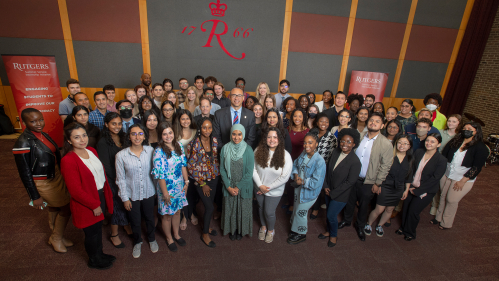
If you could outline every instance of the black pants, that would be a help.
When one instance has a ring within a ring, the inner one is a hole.
[[[134,245],[142,242],[141,229],[141,220],[143,215],[145,220],[147,232],[148,242],[152,242],[155,241],[154,205],[155,197],[156,196],[152,196],[146,199],[134,201],[131,201],[132,207],[130,211],[128,211],[132,229],[133,233],[133,237]]]
[[[371,191],[373,184],[363,184],[364,179],[360,179],[355,183],[354,190],[350,194],[349,200],[345,208],[344,215],[344,219],[347,223],[351,223],[353,219],[354,212],[357,200],[359,202],[359,206],[357,216],[357,223],[359,228],[364,228],[367,221],[368,215],[368,211],[370,202],[374,195]]]
[[[218,212],[222,212],[223,198],[223,182],[219,175],[219,179],[216,187],[215,202],[217,206],[217,210]]]
[[[85,236],[84,246],[88,256],[92,259],[101,254],[102,254],[103,245],[102,244],[102,220],[96,223],[83,229]],[[103,189],[99,190],[99,197],[101,204],[101,208],[104,214],[106,204]]]
[[[200,199],[196,190],[193,179],[189,178],[189,186],[187,191],[186,198],[188,202],[188,205],[182,208],[182,213],[184,217],[188,220],[190,220],[193,213],[197,218],[197,214],[196,207]]]
[[[202,189],[199,185],[194,185],[194,181],[191,181],[190,189],[196,190],[199,197],[203,203],[205,209],[203,221],[203,233],[208,235],[211,220],[214,210],[214,201],[216,196],[218,183],[220,176],[218,176],[213,180],[205,182],[211,189],[209,197],[205,196]]]
[[[432,201],[435,194],[428,194],[421,199],[419,196],[415,196],[408,192],[408,195],[404,202],[402,214],[402,223],[401,228],[405,236],[416,238],[416,229],[419,223],[420,219],[420,214]]]

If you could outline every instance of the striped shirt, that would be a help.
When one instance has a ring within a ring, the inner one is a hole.
[[[119,188],[119,196],[124,203],[129,200],[136,201],[149,198],[155,194],[155,187],[153,183],[151,175],[152,167],[152,158],[154,149],[150,146],[144,145],[139,158],[128,148],[121,150],[116,156],[116,183]]]

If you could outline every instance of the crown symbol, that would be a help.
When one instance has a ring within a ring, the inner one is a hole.
[[[209,7],[213,16],[222,17],[225,15],[225,11],[227,10],[227,5],[222,3],[223,4],[220,4],[220,0],[217,0],[217,3],[211,2],[209,5]]]

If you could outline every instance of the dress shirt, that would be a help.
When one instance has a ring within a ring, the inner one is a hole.
[[[372,147],[374,142],[377,138],[379,134],[379,132],[374,138],[370,139],[369,140],[368,134],[369,133],[367,133],[362,140],[359,146],[355,152],[361,162],[362,166],[361,171],[359,175],[360,178],[365,178],[368,169],[370,158]]]
[[[123,202],[130,200],[135,201],[141,200],[149,198],[155,194],[155,187],[151,178],[152,164],[152,158],[154,149],[150,146],[144,145],[139,158],[128,148],[121,150],[116,156],[116,183],[120,189],[118,194]]]
[[[104,115],[96,108],[95,110],[90,112],[89,117],[89,123],[93,124],[93,125],[98,127],[101,130],[103,130],[104,125],[104,121],[105,115]],[[106,111],[106,116],[108,112],[109,114],[109,111]]]
[[[289,94],[285,94],[283,97],[281,93],[278,93],[274,95],[274,96],[276,100],[276,107],[277,109],[282,111],[284,112],[286,111],[281,109],[282,103],[286,98],[291,97]]]
[[[447,164],[447,168],[445,174],[446,177],[452,180],[459,181],[463,178],[466,173],[472,168],[468,167],[462,166],[462,163],[466,154],[468,150],[463,151],[461,152],[458,148],[453,157],[452,162],[448,162]],[[474,182],[476,179],[476,177],[473,179],[468,180],[468,182]]]
[[[242,108],[241,106],[238,110],[236,110],[231,106],[230,108],[231,116],[231,121],[232,125],[234,125],[233,123],[235,116],[235,112],[237,111],[237,115],[239,119],[238,122],[238,124],[241,124],[241,120]]]
[[[123,118],[122,125],[122,129],[124,133],[127,133],[127,128],[126,124],[128,123],[128,130],[133,124],[134,126],[133,118],[132,116],[132,119],[128,120],[130,121],[125,121]]]

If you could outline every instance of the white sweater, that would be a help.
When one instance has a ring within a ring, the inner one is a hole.
[[[289,153],[285,150],[285,156],[284,167],[277,170],[273,167],[262,168],[255,161],[253,175],[254,187],[258,192],[259,186],[264,185],[269,187],[270,191],[265,194],[266,196],[277,197],[282,196],[284,189],[286,183],[289,179],[292,171],[293,163],[292,159]],[[268,164],[269,166],[274,152],[269,151],[269,159]]]

